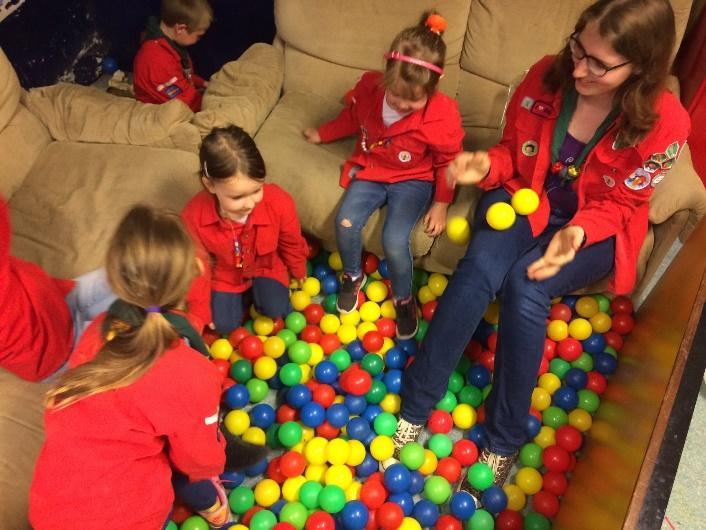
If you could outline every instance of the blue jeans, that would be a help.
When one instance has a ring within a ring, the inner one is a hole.
[[[289,289],[276,280],[265,277],[253,278],[251,290],[244,293],[237,293],[217,291],[211,291],[211,298],[212,317],[217,333],[228,334],[243,323],[244,304],[250,304],[250,299],[254,301],[255,308],[259,313],[273,318],[285,316],[291,309],[289,299]]]
[[[614,259],[614,237],[579,250],[573,261],[563,267],[554,277],[541,281],[528,280],[526,272],[528,265],[542,256],[551,238],[559,227],[549,227],[537,237],[533,237],[526,217],[519,216],[512,227],[504,231],[497,231],[489,227],[485,219],[486,211],[492,203],[509,200],[509,194],[500,188],[486,193],[481,199],[475,214],[472,240],[440,299],[433,319],[414,361],[406,371],[403,379],[401,417],[413,423],[424,423],[436,403],[442,398],[451,375],[490,302],[498,295],[501,299],[499,324],[492,389],[485,404],[487,440],[490,451],[507,455],[516,452],[526,440],[525,427],[533,390],[543,353],[547,317],[551,299],[583,287],[608,275],[612,268]]]
[[[425,212],[431,200],[433,191],[433,183],[417,180],[410,180],[391,184],[353,179],[347,189],[335,220],[336,238],[343,265],[344,272],[356,276],[361,275],[362,230],[373,212],[387,203],[387,209],[382,236],[383,246],[394,296],[398,299],[404,299],[411,295],[413,263],[410,247],[410,239],[411,231]]]

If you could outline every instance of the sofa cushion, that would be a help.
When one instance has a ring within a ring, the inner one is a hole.
[[[24,95],[23,101],[31,112],[37,116],[48,129],[55,140],[67,141],[138,145],[183,149],[196,153],[200,140],[200,136],[196,127],[189,123],[193,116],[191,110],[177,99],[163,104],[144,104],[133,99],[115,96],[94,88],[63,83],[31,90]]]
[[[0,131],[6,126],[15,114],[20,97],[21,90],[18,77],[3,50],[0,47]]]
[[[55,142],[45,149],[27,177],[23,186],[9,201],[13,231],[12,251],[14,255],[37,263],[46,269],[49,274],[59,277],[73,277],[101,266],[108,242],[118,222],[129,207],[136,203],[144,203],[179,211],[200,187],[198,176],[198,158],[195,154],[181,151],[134,146]]]
[[[48,131],[37,118],[27,110],[25,106],[20,104],[16,106],[16,111],[4,128],[0,129],[0,178],[0,193],[9,199],[22,184],[26,176],[44,148],[52,141]]]
[[[331,250],[336,248],[334,223],[335,215],[344,191],[338,184],[341,166],[345,159],[353,150],[355,139],[351,138],[327,144],[315,145],[307,143],[302,135],[303,128],[321,123],[334,117],[342,108],[339,102],[314,95],[288,91],[281,99],[261,128],[255,140],[267,164],[267,178],[287,190],[294,198],[303,230],[322,239],[325,247]],[[363,232],[363,244],[366,249],[382,257],[381,235],[384,216],[380,212],[375,212]],[[433,240],[424,234],[421,223],[413,231],[412,250],[414,256],[419,256],[427,253]]]

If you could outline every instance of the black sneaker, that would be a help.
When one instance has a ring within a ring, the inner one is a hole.
[[[338,311],[341,313],[348,314],[355,310],[358,302],[358,294],[362,286],[367,279],[365,274],[361,273],[358,277],[354,277],[348,273],[343,273],[341,280],[341,286],[337,298],[336,306]]]
[[[226,458],[225,469],[231,471],[239,471],[255,464],[267,456],[269,449],[265,446],[256,445],[246,442],[223,429],[222,432],[226,439]]]
[[[509,455],[500,455],[492,452],[485,448],[483,448],[478,458],[478,462],[487,464],[493,472],[493,486],[502,486],[507,479],[517,458],[517,454]],[[458,487],[458,491],[466,491],[472,495],[478,508],[481,503],[482,492],[473,487],[469,482],[466,473],[463,478]]]
[[[417,308],[413,295],[403,300],[395,300],[394,304],[396,313],[396,325],[397,329],[396,334],[398,339],[402,340],[409,339],[415,336],[418,330],[418,323]]]

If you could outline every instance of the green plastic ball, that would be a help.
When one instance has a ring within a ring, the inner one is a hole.
[[[236,514],[243,514],[253,506],[255,501],[254,492],[250,488],[243,486],[239,486],[233,489],[229,495],[229,504],[232,512]]]
[[[337,300],[337,293],[333,293],[326,296],[323,301],[322,305],[324,309],[327,313],[333,314],[337,314],[337,306],[336,308]]]
[[[568,416],[566,412],[559,407],[555,406],[550,406],[542,411],[542,420],[543,424],[556,429],[568,423]]]
[[[320,507],[329,514],[334,514],[340,512],[343,508],[346,502],[344,490],[338,486],[334,485],[326,485],[319,494],[318,499]]]
[[[458,392],[458,399],[459,403],[468,404],[477,409],[481,404],[483,400],[483,395],[481,390],[476,387],[472,385],[466,385]]]
[[[550,521],[544,516],[538,513],[530,512],[525,516],[524,521],[524,530],[550,530],[551,526]]]
[[[271,530],[277,523],[277,518],[273,512],[269,510],[260,510],[254,514],[250,520],[249,529],[252,530]]]
[[[280,522],[286,522],[294,526],[297,530],[301,530],[305,526],[308,515],[308,511],[306,506],[300,502],[287,502],[282,508],[279,515]]]
[[[486,463],[476,462],[467,470],[467,477],[470,484],[478,490],[482,491],[488,488],[492,485],[494,477],[493,471]]]
[[[471,366],[471,362],[469,358],[465,356],[462,356],[457,365],[455,371],[456,371],[463,375],[467,373]]]
[[[467,528],[470,530],[493,530],[495,525],[493,516],[487,511],[483,509],[478,509],[469,520]]]
[[[165,528],[164,530],[178,530],[178,528],[177,524],[173,521],[169,521],[169,522]]]
[[[321,483],[314,481],[306,481],[301,487],[299,491],[299,501],[307,508],[311,510],[318,508],[319,504],[318,498],[323,486]]]
[[[182,530],[209,530],[210,528],[206,520],[201,517],[197,515],[196,516],[192,516],[183,521],[180,528]]]
[[[610,346],[606,346],[604,350],[604,353],[607,353],[611,355],[616,358],[618,357],[618,353],[614,348]]]
[[[285,324],[286,328],[290,330],[296,334],[299,334],[303,330],[306,325],[306,319],[302,313],[296,311],[292,311],[285,319]]]
[[[300,383],[303,375],[301,368],[298,364],[294,363],[287,363],[281,367],[279,374],[280,381],[286,386],[290,387]]]
[[[369,373],[373,377],[379,374],[383,371],[384,367],[384,361],[381,356],[373,353],[367,353],[362,359],[360,364],[361,368]]]
[[[452,490],[448,481],[444,478],[440,476],[431,476],[424,482],[424,493],[427,499],[428,499],[433,503],[439,505],[445,503],[450,498]]]
[[[455,395],[451,391],[446,391],[444,395],[440,401],[436,404],[435,408],[447,411],[447,412],[451,413],[458,403]]]
[[[251,335],[255,335],[255,332],[253,326],[253,320],[251,319],[244,324],[244,327],[248,330]]]
[[[382,381],[374,380],[372,383],[371,389],[365,394],[366,401],[370,404],[379,404],[384,398],[387,393],[387,389],[385,385]]]
[[[278,432],[281,425],[277,423],[273,423],[266,431],[266,440],[267,446],[274,450],[279,449],[283,447],[278,438]]]
[[[610,299],[606,296],[602,294],[594,294],[593,297],[598,303],[599,311],[607,314],[610,310]]]
[[[448,386],[448,390],[455,394],[459,392],[464,386],[465,381],[463,376],[459,372],[453,371],[449,379]]]
[[[381,412],[376,416],[374,420],[373,425],[375,431],[378,435],[393,436],[397,429],[397,418],[392,414],[388,412]]]
[[[570,363],[572,367],[581,369],[586,372],[593,370],[593,358],[589,353],[583,352],[578,358]]]
[[[266,382],[256,378],[252,378],[245,385],[249,392],[250,396],[250,402],[255,403],[262,401],[267,395],[269,390],[268,384]]]
[[[430,437],[428,444],[428,448],[440,459],[448,456],[451,454],[453,447],[453,443],[450,437],[445,434],[437,433]]]
[[[285,345],[285,348],[287,348],[293,344],[297,340],[297,336],[295,332],[287,328],[285,328],[280,330],[277,334],[278,337],[282,339]]]
[[[335,364],[340,373],[347,369],[351,364],[351,358],[349,353],[344,349],[338,349],[330,353],[329,360]]]
[[[567,372],[571,369],[571,365],[566,361],[560,358],[556,357],[550,361],[549,366],[549,371],[554,374],[562,380]]]
[[[416,470],[424,464],[425,455],[423,446],[417,442],[409,442],[400,451],[400,462],[406,467],[411,470]]]
[[[299,364],[304,364],[308,362],[311,356],[311,348],[308,343],[302,340],[297,340],[288,348],[287,352],[289,357],[292,362]]]
[[[482,394],[483,400],[486,400],[492,389],[492,384],[487,384],[482,390]]]
[[[519,459],[522,466],[538,469],[542,467],[542,448],[535,443],[526,443],[521,449],[519,455]]]
[[[253,372],[252,364],[249,360],[241,359],[232,364],[230,370],[230,376],[238,383],[244,384],[251,379]]]
[[[293,421],[288,421],[281,425],[277,433],[277,437],[284,447],[290,448],[300,442],[302,437],[303,431],[301,425]]]
[[[427,284],[429,276],[429,273],[423,269],[415,268],[413,272],[413,276],[412,281],[417,288]]]
[[[599,408],[600,404],[600,399],[598,395],[594,392],[590,390],[586,389],[582,389],[578,391],[578,401],[579,399],[578,407],[585,410],[590,413],[595,412]]]
[[[428,329],[429,323],[429,322],[421,318],[418,322],[418,329],[416,334],[415,335],[415,339],[417,342],[421,342],[424,338]]]

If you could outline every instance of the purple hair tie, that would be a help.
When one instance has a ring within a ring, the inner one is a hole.
[[[152,305],[145,308],[145,312],[148,313],[161,313],[161,307],[156,305]]]

